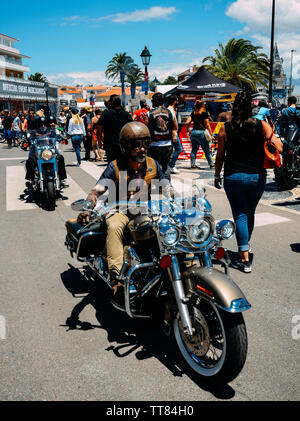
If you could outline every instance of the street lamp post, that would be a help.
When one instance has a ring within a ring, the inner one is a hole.
[[[273,72],[274,52],[274,31],[275,11],[275,0],[272,0],[272,17],[271,32],[271,36],[270,55],[270,62],[269,81],[269,100],[270,104],[272,102],[273,90]]]
[[[289,93],[289,96],[293,95],[292,94],[292,69],[293,53],[297,50],[292,49],[291,52],[291,62],[290,77]]]
[[[149,51],[146,45],[145,47],[141,54],[140,54],[142,61],[142,62],[145,67],[145,83],[146,81],[148,86],[149,77],[148,76],[148,71],[147,66],[149,65],[151,56],[152,56]],[[145,92],[145,95],[148,95],[148,88]]]
[[[46,97],[47,113],[47,114],[51,114],[49,112],[49,104],[48,95],[49,83],[47,82],[46,81],[44,85]]]

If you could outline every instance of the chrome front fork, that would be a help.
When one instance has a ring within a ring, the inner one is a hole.
[[[172,261],[172,266],[168,269],[169,277],[172,283],[175,296],[180,316],[185,334],[193,336],[193,331],[192,324],[187,304],[188,300],[185,294],[181,277],[179,264],[176,256],[172,255],[171,257]]]

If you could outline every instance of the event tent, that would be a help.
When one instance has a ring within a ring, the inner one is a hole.
[[[165,96],[167,97],[173,94],[194,94],[223,93],[237,93],[242,89],[216,77],[211,73],[203,66],[198,69],[196,73],[179,85],[167,92],[166,92]]]

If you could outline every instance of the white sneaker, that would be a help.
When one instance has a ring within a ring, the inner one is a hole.
[[[171,173],[174,174],[178,174],[180,172],[176,167],[172,167],[174,168],[171,168]]]

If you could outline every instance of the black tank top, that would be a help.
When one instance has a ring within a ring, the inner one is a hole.
[[[225,122],[225,127],[227,140],[225,144],[224,177],[235,173],[260,174],[266,174],[266,170],[263,168],[264,156],[264,139],[262,122],[259,120],[246,122],[242,128],[238,130],[234,130],[229,122]]]

